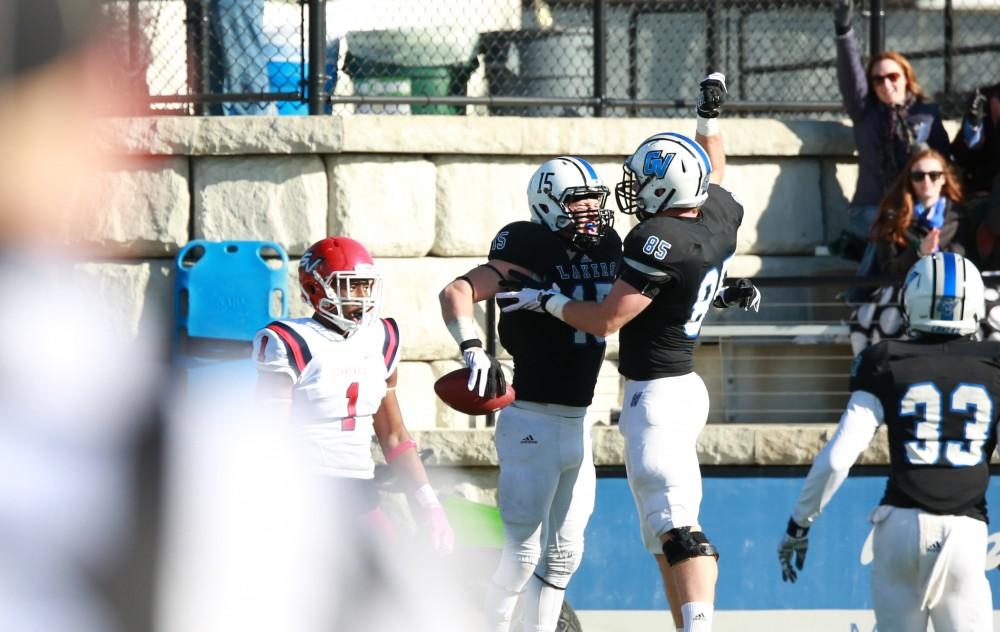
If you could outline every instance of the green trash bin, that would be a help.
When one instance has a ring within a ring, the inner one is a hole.
[[[476,32],[468,33],[443,28],[365,31],[350,32],[346,36],[348,49],[343,70],[355,80],[355,94],[392,96],[464,96],[469,78],[478,65],[476,51],[478,39]],[[415,114],[461,114],[465,109],[460,106],[438,105],[412,105],[409,110]],[[383,106],[372,111],[399,111],[397,106]]]

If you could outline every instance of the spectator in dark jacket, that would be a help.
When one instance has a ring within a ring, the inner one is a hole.
[[[849,208],[848,233],[862,241],[866,239],[879,203],[913,152],[928,146],[946,156],[950,153],[947,133],[943,126],[938,105],[927,102],[911,65],[903,55],[893,52],[884,52],[874,56],[864,68],[853,28],[851,0],[838,0],[835,12],[835,21],[838,83],[845,108],[853,123],[853,131],[858,153],[858,183]]]
[[[963,118],[962,125],[951,146],[956,165],[961,169],[967,198],[985,197],[991,193],[995,179],[1000,172],[1000,101],[1000,83],[993,85],[977,89],[971,97],[967,111]]]
[[[880,205],[871,233],[878,265],[883,274],[897,276],[901,282],[875,290],[870,302],[860,306],[851,321],[851,344],[855,354],[884,338],[898,338],[904,335],[902,317],[898,308],[903,275],[920,257],[944,250],[965,255],[970,229],[962,208],[962,187],[958,176],[946,157],[934,149],[926,149],[914,155],[905,165],[902,173],[894,183]]]

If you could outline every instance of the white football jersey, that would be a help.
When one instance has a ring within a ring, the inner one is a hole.
[[[374,478],[374,465],[370,450],[371,439],[374,433],[373,418],[386,393],[386,381],[398,365],[399,335],[394,319],[381,319],[359,329],[347,338],[309,317],[275,321],[257,333],[253,345],[253,355],[258,371],[285,373],[293,379],[293,417],[302,425],[316,456],[318,470],[324,474],[355,478]]]

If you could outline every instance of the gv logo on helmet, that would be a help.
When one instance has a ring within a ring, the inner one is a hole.
[[[955,320],[955,312],[958,305],[958,299],[953,297],[943,297],[939,298],[937,307],[940,319],[945,320]]]
[[[654,175],[658,178],[663,178],[665,173],[676,154],[672,153],[664,155],[661,150],[654,150],[647,153],[644,158],[642,174],[650,176]]]
[[[299,268],[311,274],[323,263],[323,257],[314,257],[312,253],[307,251],[302,257],[299,263]]]

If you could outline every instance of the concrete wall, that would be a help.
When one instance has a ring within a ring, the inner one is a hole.
[[[133,332],[147,325],[168,332],[173,282],[173,256],[191,239],[271,239],[284,245],[294,263],[309,244],[329,234],[344,233],[363,240],[376,257],[386,279],[386,313],[398,319],[403,337],[400,393],[408,424],[415,429],[466,429],[476,427],[476,420],[444,408],[431,393],[434,378],[457,366],[458,352],[440,320],[436,294],[445,283],[483,260],[495,231],[507,221],[528,218],[523,187],[537,163],[555,154],[572,153],[589,158],[610,187],[620,178],[622,159],[649,134],[668,129],[694,134],[694,120],[493,118],[382,116],[119,119],[105,121],[96,140],[106,150],[134,157],[134,162],[103,175],[98,220],[74,238],[97,252],[88,269],[112,292],[129,300],[122,322]],[[850,129],[845,123],[760,120],[725,120],[721,123],[729,158],[725,184],[744,202],[746,214],[731,275],[809,274],[824,270],[851,270],[851,263],[813,253],[839,232],[856,174]],[[592,417],[606,424],[619,403],[620,383],[615,370],[618,343],[612,338]],[[292,316],[307,315],[293,276],[289,280]],[[616,228],[624,234],[630,226],[629,218],[618,214]]]

